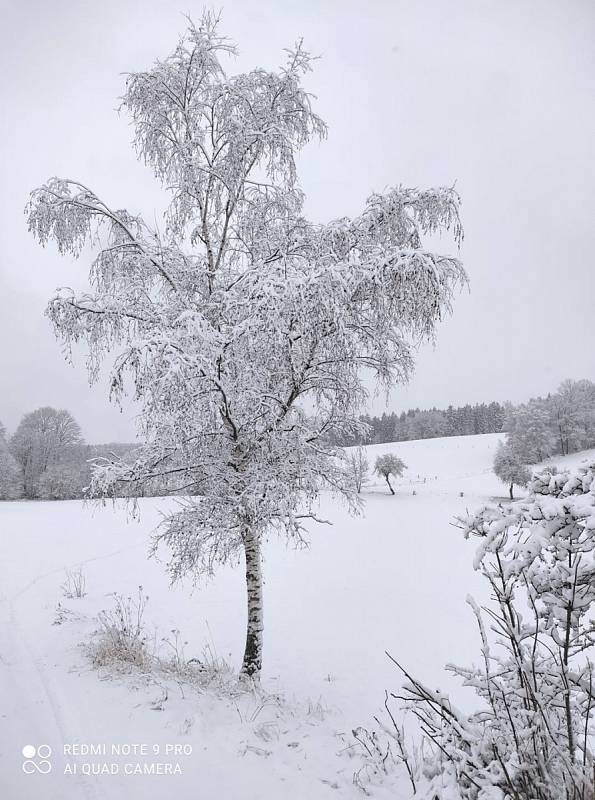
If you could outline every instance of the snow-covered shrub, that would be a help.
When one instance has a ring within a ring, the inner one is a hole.
[[[369,730],[361,726],[352,730],[352,734],[359,746],[363,761],[362,765],[354,774],[353,782],[368,795],[367,785],[382,783],[386,775],[394,775],[395,771],[404,771],[415,796],[417,789],[417,783],[416,774],[419,769],[419,763],[416,751],[409,752],[406,744],[404,726],[398,723],[390,705],[391,696],[386,690],[384,705],[385,711],[384,720],[377,716],[373,717],[379,727],[379,731]]]
[[[144,669],[150,666],[152,659],[147,647],[148,637],[146,633],[143,618],[148,598],[143,592],[143,587],[139,585],[136,599],[114,593],[115,604],[113,609],[101,611],[98,615],[98,620],[100,624],[99,638],[92,647],[92,654],[93,662],[98,666],[105,666],[115,662],[122,662],[129,663]]]
[[[255,685],[240,679],[230,664],[207,644],[203,648],[199,656],[187,657],[186,646],[188,642],[183,640],[181,632],[173,628],[170,636],[161,638],[161,647],[158,656],[154,658],[151,670],[166,679],[173,678],[181,689],[184,684],[189,688],[199,691],[209,690],[228,699],[254,690]]]
[[[375,464],[374,471],[385,479],[389,487],[391,494],[395,494],[394,490],[390,482],[390,475],[397,477],[401,477],[406,466],[404,462],[393,453],[389,453],[377,457]]]
[[[353,481],[357,492],[360,493],[367,480],[369,465],[366,455],[365,450],[362,446],[358,446],[350,451],[347,457],[348,468],[353,478]]]
[[[486,507],[474,516],[460,521],[466,535],[482,537],[474,564],[490,584],[493,605],[481,609],[472,598],[467,598],[478,623],[481,640],[481,666],[463,667],[448,665],[447,669],[475,690],[481,702],[477,711],[469,715],[457,710],[446,695],[427,687],[400,667],[407,678],[402,697],[419,721],[429,747],[425,747],[418,797],[436,800],[591,800],[594,796],[594,722],[595,693],[592,656],[595,634],[592,615],[595,599],[595,463],[568,473],[543,472],[531,481],[529,496],[508,506]]]
[[[82,598],[86,595],[86,578],[81,567],[73,570],[66,570],[66,579],[61,588],[65,597],[69,599]]]
[[[524,462],[520,453],[515,447],[508,443],[505,444],[500,442],[497,449],[492,470],[501,481],[509,486],[510,500],[514,499],[513,492],[514,485],[525,487],[529,482],[532,474]]]
[[[76,620],[79,616],[71,609],[64,607],[59,601],[56,605],[54,619],[52,623],[54,625],[61,625],[68,621]]]
[[[73,466],[59,463],[50,466],[43,472],[38,481],[38,497],[45,500],[63,500],[80,498],[83,494],[84,484],[82,470],[77,466]]]

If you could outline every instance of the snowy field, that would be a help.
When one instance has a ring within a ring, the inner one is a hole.
[[[479,657],[475,625],[464,599],[469,592],[484,600],[484,589],[471,567],[474,548],[451,523],[455,516],[494,499],[504,499],[506,490],[490,471],[500,434],[378,445],[367,449],[371,465],[379,452],[395,451],[409,466],[393,497],[377,479],[366,488],[364,515],[353,519],[336,500],[323,496],[320,513],[335,524],[312,527],[309,548],[288,551],[280,541],[269,541],[265,553],[265,642],[263,688],[267,695],[221,689],[200,693],[172,675],[94,670],[84,646],[97,629],[97,612],[113,607],[113,592],[134,596],[140,584],[149,599],[144,617],[157,649],[166,655],[176,628],[185,643],[185,657],[204,659],[204,649],[237,669],[241,659],[244,631],[244,592],[242,568],[224,568],[210,583],[170,587],[162,564],[146,558],[150,535],[165,501],[142,500],[140,522],[129,521],[123,508],[84,506],[80,501],[0,503],[0,559],[4,569],[0,593],[0,776],[2,800],[123,800],[175,798],[180,800],[362,797],[352,778],[360,765],[351,731],[358,725],[373,727],[387,688],[398,689],[401,679],[385,655],[386,649],[431,686],[451,691],[456,702],[466,706],[468,696],[442,672],[445,662],[469,663]],[[63,755],[65,745],[145,745],[149,753],[126,756]],[[52,749],[50,774],[22,772],[22,746],[48,744]],[[61,589],[66,569],[81,566],[88,582],[84,599],[66,599]],[[122,774],[123,764],[179,764],[182,774]],[[84,775],[82,763],[117,763],[119,774]],[[392,788],[391,797],[408,797],[406,784]],[[576,463],[587,456],[583,452],[556,462]],[[78,766],[78,774],[63,774],[66,764]],[[389,796],[387,786],[371,790],[378,796]],[[170,752],[178,744],[192,753]]]

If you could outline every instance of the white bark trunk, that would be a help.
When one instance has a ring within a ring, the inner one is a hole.
[[[244,545],[246,572],[247,602],[247,621],[246,642],[241,673],[258,680],[262,666],[263,622],[262,572],[261,563],[260,538],[257,533],[247,532],[244,539]]]

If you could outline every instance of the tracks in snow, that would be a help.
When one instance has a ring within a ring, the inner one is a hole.
[[[11,595],[2,597],[0,602],[0,783],[3,798],[7,800],[73,800],[124,800],[118,786],[105,782],[100,785],[96,777],[81,775],[64,775],[62,756],[65,744],[84,740],[84,716],[79,718],[76,732],[68,723],[64,708],[72,709],[72,701],[68,702],[67,687],[63,687],[54,679],[43,658],[36,650],[33,638],[19,619],[18,600],[35,585],[44,579],[63,572],[70,565],[65,565],[38,575]],[[39,745],[44,744],[51,746],[53,769],[49,774],[24,774],[22,767],[23,762],[22,749],[25,744]],[[104,554],[77,561],[70,566],[76,566],[114,557],[127,550],[147,545],[144,540]],[[77,713],[84,714],[82,707]]]

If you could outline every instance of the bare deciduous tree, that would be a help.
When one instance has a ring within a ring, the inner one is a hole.
[[[360,493],[367,478],[369,466],[368,460],[366,456],[365,450],[361,445],[351,449],[347,457],[348,467],[353,479],[357,493]]]
[[[77,423],[69,412],[48,407],[44,407],[24,415],[9,443],[10,451],[21,467],[25,497],[33,498],[38,496],[40,478],[48,467],[58,462],[67,452],[69,448],[82,442],[81,432]]]

